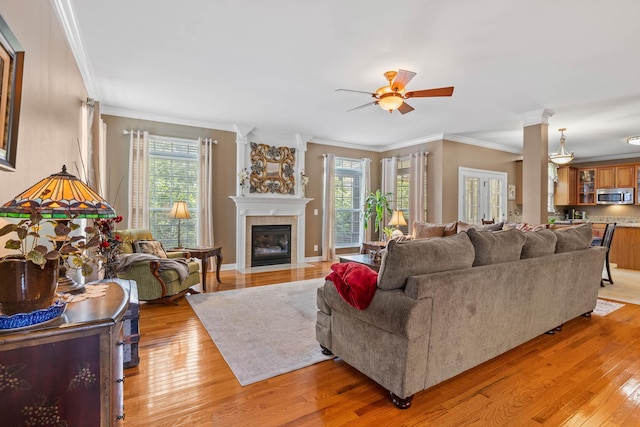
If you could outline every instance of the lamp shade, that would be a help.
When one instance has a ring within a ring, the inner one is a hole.
[[[554,163],[562,165],[571,162],[574,158],[574,152],[569,153],[565,147],[565,141],[564,132],[567,128],[562,128],[558,130],[561,132],[560,147],[558,152],[550,155],[549,159]]]
[[[394,111],[402,105],[404,101],[402,97],[398,93],[392,92],[394,93],[386,93],[381,95],[378,104],[381,108],[390,112]]]
[[[0,206],[0,217],[21,218],[28,218],[36,208],[43,218],[66,219],[72,216],[78,218],[111,218],[116,216],[115,210],[96,192],[76,177],[68,173],[64,164],[61,172],[53,174],[37,183],[11,200]]]
[[[392,215],[391,219],[388,224],[390,226],[406,226],[407,224],[403,214],[402,212],[403,211],[395,210]]]
[[[169,217],[173,219],[190,219],[191,217],[187,205],[185,201],[176,201],[173,206],[169,213]]]

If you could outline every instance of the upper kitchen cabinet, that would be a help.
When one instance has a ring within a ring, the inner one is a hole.
[[[577,169],[578,179],[578,205],[596,205],[595,191],[596,187],[595,188],[597,173],[596,168]]]
[[[623,165],[619,166],[598,167],[597,171],[597,188],[616,188],[633,187],[637,184],[634,165]]]
[[[554,193],[554,201],[556,206],[568,206],[577,204],[577,169],[572,167],[564,166],[560,166],[557,171],[558,177]]]

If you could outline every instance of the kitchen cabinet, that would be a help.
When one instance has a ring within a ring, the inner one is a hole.
[[[634,165],[624,165],[618,166],[599,167],[597,170],[597,184],[596,188],[615,188],[634,187],[636,183]]]
[[[596,187],[595,187],[597,172],[596,168],[583,168],[577,170],[578,180],[578,188],[577,190],[578,196],[577,205],[596,205],[595,191]]]
[[[556,206],[567,206],[577,204],[577,169],[572,167],[564,166],[558,167],[558,180],[555,185],[554,200]]]
[[[640,164],[639,164],[635,166],[634,185],[636,192],[636,204],[640,204]]]
[[[118,426],[123,424],[123,317],[129,303],[129,292],[117,283],[104,283],[104,294],[67,304],[65,312],[58,319],[24,328],[0,330],[0,409],[3,425]]]
[[[640,227],[624,224],[618,224],[615,230],[610,251],[610,262],[617,264],[618,268],[630,269],[635,270],[640,270]]]

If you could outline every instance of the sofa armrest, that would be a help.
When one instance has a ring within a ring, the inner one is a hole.
[[[331,310],[338,311],[391,333],[411,339],[428,334],[430,329],[432,300],[428,298],[419,300],[408,296],[401,290],[387,290],[377,289],[369,306],[364,310],[357,309],[349,304],[339,295],[333,282],[327,281],[324,286],[324,301]]]
[[[189,251],[166,251],[167,255],[168,258],[173,259],[187,259],[191,258],[191,255]]]

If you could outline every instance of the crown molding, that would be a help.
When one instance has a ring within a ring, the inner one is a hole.
[[[527,112],[520,115],[522,119],[524,127],[533,125],[542,124],[549,125],[549,118],[553,116],[556,113],[546,108],[536,110]]]
[[[59,20],[77,64],[86,88],[89,97],[99,100],[102,98],[99,88],[95,81],[94,75],[84,44],[70,0],[50,0],[53,8]]]
[[[101,105],[101,114],[112,115],[122,117],[142,120],[155,121],[163,123],[173,124],[226,131],[236,133],[236,125],[229,123],[220,123],[198,120],[184,119],[147,113],[131,110],[105,106]]]

